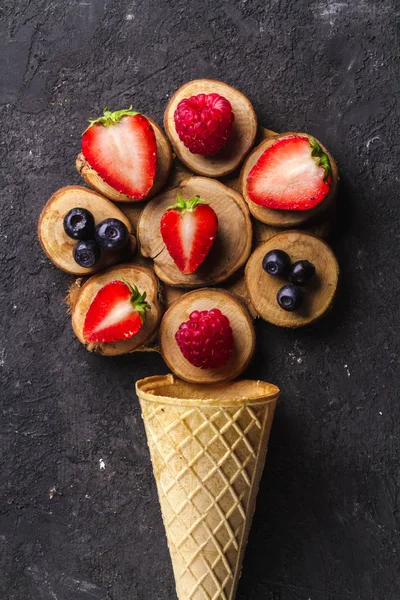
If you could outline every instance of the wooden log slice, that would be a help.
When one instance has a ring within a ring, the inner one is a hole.
[[[163,287],[163,296],[166,308],[173,304],[176,300],[180,299],[186,292],[188,291],[182,288],[172,287],[164,284]]]
[[[254,353],[255,345],[255,332],[251,317],[243,304],[231,294],[225,290],[209,288],[188,292],[173,303],[166,312],[161,322],[159,336],[161,353],[168,367],[179,377],[187,381],[197,383],[211,383],[233,379],[239,376],[248,365]],[[175,340],[175,335],[181,323],[187,321],[192,311],[197,310],[210,310],[214,308],[219,308],[223,314],[228,317],[233,331],[234,343],[234,354],[226,365],[218,369],[201,369],[193,366],[185,359]]]
[[[220,177],[232,172],[237,168],[254,144],[257,132],[257,118],[253,106],[246,96],[226,83],[209,79],[199,79],[187,83],[177,90],[167,105],[164,116],[164,127],[178,157],[188,168],[198,174],[210,177]],[[233,129],[226,145],[215,155],[209,157],[193,154],[181,141],[175,129],[174,114],[180,100],[200,94],[217,93],[225,97],[231,104],[235,117]]]
[[[240,272],[223,284],[224,289],[225,289],[239,299],[247,308],[249,312],[253,318],[257,318],[259,316],[251,300],[246,284],[244,274],[244,269],[241,269]]]
[[[248,292],[244,276],[244,270],[240,268],[240,271],[227,281],[221,284],[222,289],[226,290],[239,299],[247,308],[252,317],[255,318],[259,316],[252,303]],[[162,293],[164,300],[165,306],[168,307],[187,292],[182,288],[172,287],[164,284],[162,287]]]
[[[133,231],[137,238],[137,228],[140,217],[143,210],[146,204],[142,202],[138,202],[136,203],[123,203],[119,204],[118,208],[124,213],[131,223]]]
[[[50,260],[58,267],[68,273],[76,275],[89,275],[127,259],[133,254],[136,246],[136,241],[130,221],[114,204],[97,193],[80,186],[67,186],[54,193],[43,208],[38,223],[38,236],[43,249]],[[63,225],[63,220],[68,211],[76,207],[86,208],[92,213],[96,224],[107,218],[116,218],[122,221],[127,227],[130,234],[130,242],[127,248],[117,252],[103,251],[97,264],[90,268],[84,268],[77,264],[73,257],[73,248],[77,242],[66,235]]]
[[[313,208],[308,210],[298,210],[296,211],[272,209],[258,205],[251,201],[247,193],[247,179],[250,172],[253,167],[264,152],[268,148],[279,139],[291,135],[302,135],[306,138],[306,134],[287,132],[267,139],[253,150],[246,160],[242,168],[240,177],[242,193],[244,198],[248,204],[251,214],[260,221],[274,227],[293,227],[300,226],[310,221],[331,206],[337,194],[338,180],[338,169],[335,161],[325,147],[317,140],[321,147],[328,156],[332,167],[332,183],[329,192],[322,202]]]
[[[76,167],[78,171],[89,186],[111,200],[122,203],[129,202],[139,202],[154,197],[164,186],[168,178],[172,163],[172,152],[168,141],[160,127],[150,118],[146,117],[152,126],[156,137],[157,149],[157,157],[156,174],[153,186],[145,199],[136,200],[119,192],[105,182],[95,170],[88,163],[82,153],[78,154],[76,161]]]
[[[326,240],[330,237],[335,221],[337,208],[335,199],[330,206],[314,219],[309,222],[305,223],[297,228],[307,233],[310,233]],[[253,227],[253,245],[256,246],[283,231],[285,228],[268,225],[252,217]]]
[[[74,293],[70,300],[72,302],[70,308],[72,316],[72,326],[75,334],[79,340],[89,351],[108,356],[114,356],[129,353],[141,349],[146,349],[145,345],[155,336],[161,316],[161,309],[158,298],[158,286],[157,281],[151,269],[133,264],[123,264],[111,268],[88,279],[79,290],[79,294]],[[87,343],[83,335],[83,330],[86,314],[92,302],[100,289],[106,284],[117,280],[124,280],[138,287],[140,293],[146,292],[146,299],[150,305],[150,309],[146,313],[145,321],[139,333],[130,339],[114,343]]]
[[[183,182],[178,188],[164,192],[147,204],[140,216],[137,231],[140,242],[140,251],[143,256],[153,258],[156,275],[168,285],[189,288],[199,287],[207,285],[214,285],[227,279],[246,262],[251,250],[252,236],[252,227],[248,207],[240,195],[216,180],[198,177],[193,177]],[[211,205],[218,217],[218,233],[210,252],[203,263],[194,274],[187,275],[182,273],[175,264],[164,244],[160,231],[160,220],[167,207],[175,203],[178,192],[185,199],[198,195]]]
[[[332,304],[338,284],[339,270],[338,264],[333,252],[325,242],[316,236],[298,231],[286,231],[273,237],[257,247],[248,261],[245,272],[246,285],[252,302],[256,310],[264,320],[282,327],[296,328],[309,324],[317,320],[329,309]],[[287,312],[280,307],[277,302],[277,293],[280,288],[289,282],[282,278],[270,276],[262,269],[262,261],[266,253],[275,249],[280,249],[288,253],[293,262],[305,259],[313,263],[316,269],[316,276],[303,289],[305,297],[303,304],[297,311]]]

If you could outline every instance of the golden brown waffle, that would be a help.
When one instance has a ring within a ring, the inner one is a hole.
[[[168,376],[144,379],[137,385],[168,543],[173,566],[179,600],[232,600],[235,594],[265,458],[270,429],[279,389],[269,384],[246,381],[207,386],[187,384]],[[168,391],[161,390],[163,382]],[[176,384],[176,396],[172,396]],[[196,387],[199,391],[196,399]]]

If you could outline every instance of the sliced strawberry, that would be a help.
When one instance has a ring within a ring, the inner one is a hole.
[[[216,212],[198,196],[186,201],[178,194],[178,203],[172,206],[163,214],[160,224],[161,234],[168,251],[179,269],[186,274],[193,273],[205,259],[216,237],[218,226],[218,220]]]
[[[117,111],[112,113],[106,109],[103,116],[98,119],[90,121],[90,125],[83,134],[82,141],[82,152],[89,165],[98,173],[103,180],[117,191],[135,199],[142,199],[148,194],[153,185],[156,173],[157,151],[155,134],[149,121],[142,115],[133,111],[131,109]]]
[[[136,286],[131,286],[129,283],[117,280],[104,285],[99,291],[92,302],[86,314],[83,333],[85,339],[89,342],[101,342],[110,343],[129,339],[139,333],[144,322],[146,311],[150,307],[146,300],[146,292],[140,294]]]
[[[273,209],[288,210],[307,210],[319,204],[328,194],[332,182],[331,175],[331,166],[327,155],[313,138],[303,135],[290,135],[279,139],[265,150],[249,173],[247,181],[247,192],[250,200],[256,204]]]

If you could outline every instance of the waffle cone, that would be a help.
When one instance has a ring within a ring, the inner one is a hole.
[[[255,505],[260,479],[264,465],[269,435],[279,389],[271,384],[254,381],[239,381],[221,384],[205,385],[190,384],[168,375],[151,377],[138,381],[136,388],[140,401],[175,578],[178,600],[234,600]]]

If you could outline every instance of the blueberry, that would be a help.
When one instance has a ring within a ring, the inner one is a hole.
[[[269,274],[273,276],[283,276],[287,273],[289,269],[291,264],[291,260],[288,254],[281,250],[277,249],[271,251],[266,254],[263,260],[262,265],[264,270]]]
[[[94,219],[92,214],[87,209],[77,207],[72,209],[65,215],[63,223],[65,233],[73,239],[77,240],[93,238],[94,230]]]
[[[100,257],[101,252],[99,246],[95,240],[80,240],[75,246],[73,252],[74,259],[78,265],[86,268],[90,268],[94,266],[98,261]]]
[[[95,233],[95,239],[102,248],[109,250],[118,250],[124,247],[128,243],[129,237],[129,233],[125,224],[119,220],[114,218],[110,218],[102,221],[96,226]]]
[[[315,273],[315,267],[312,263],[307,260],[301,260],[294,263],[291,268],[288,275],[288,279],[294,284],[299,285],[305,285],[314,277]]]
[[[298,287],[294,285],[285,285],[278,291],[277,298],[278,303],[281,308],[287,311],[292,311],[297,310],[301,306],[303,299],[303,294],[302,290]]]

